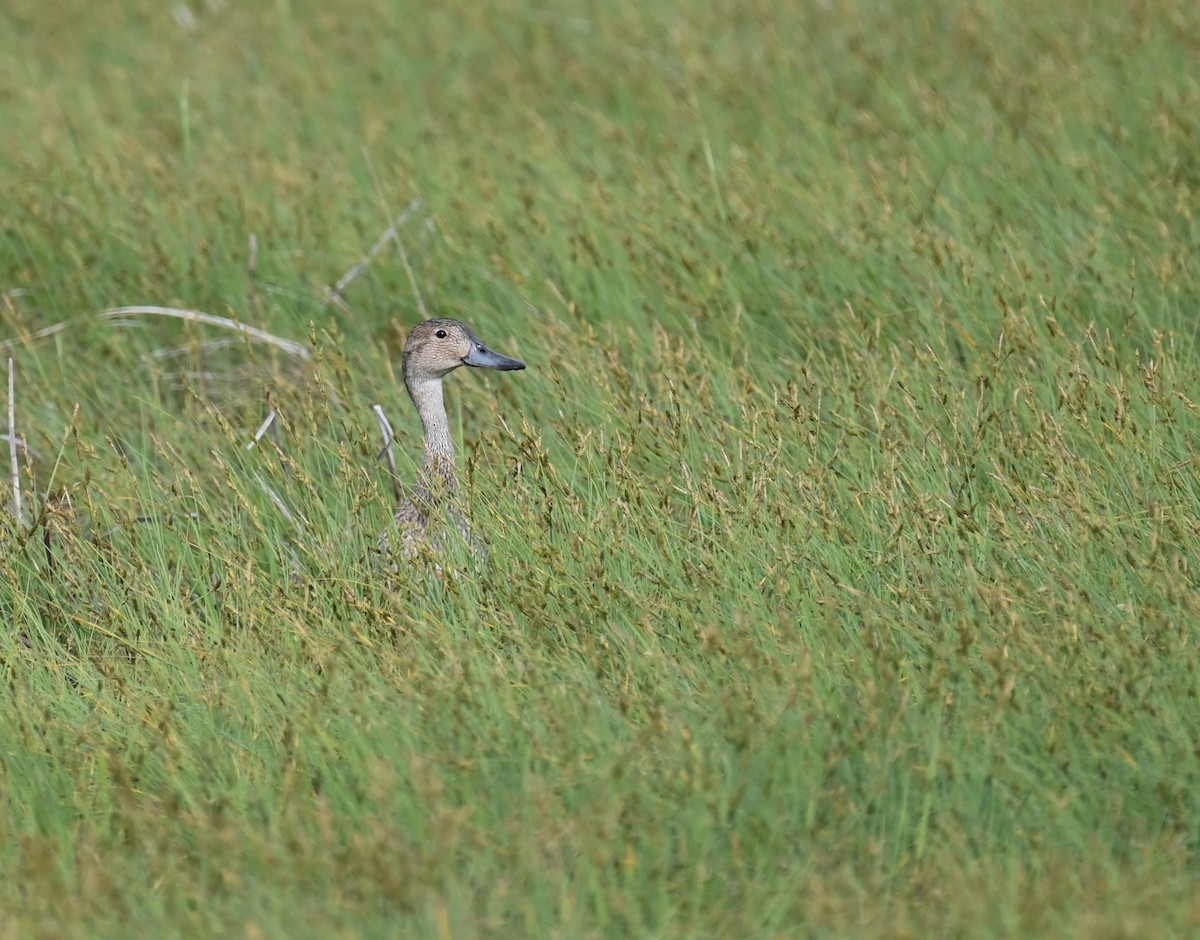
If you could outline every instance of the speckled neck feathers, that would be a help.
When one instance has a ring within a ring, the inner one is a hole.
[[[444,403],[442,378],[405,376],[406,386],[421,419],[424,433],[424,482],[430,486],[440,484],[454,491],[457,487],[454,454],[449,422]]]

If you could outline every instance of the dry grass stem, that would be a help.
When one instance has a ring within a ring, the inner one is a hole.
[[[165,360],[182,357],[196,353],[205,354],[221,351],[228,348],[238,341],[228,338],[212,340],[205,340],[195,344],[184,346],[166,347],[150,351],[148,357],[157,360]],[[122,321],[113,321],[119,323]]]
[[[259,306],[256,282],[256,277],[258,258],[258,241],[255,233],[250,233],[249,238],[247,265],[247,301],[250,310],[257,311]]]
[[[17,522],[22,526],[25,522],[23,509],[18,452],[18,441],[16,427],[15,400],[15,365],[13,357],[8,357],[8,438],[10,454],[11,483],[13,495],[13,511]]]
[[[397,469],[392,445],[395,439],[393,429],[381,405],[375,404],[373,409],[382,432],[384,442],[383,447],[376,460],[386,457],[395,501],[398,507],[404,499],[404,493]]]
[[[0,349],[6,349],[26,342],[39,340],[53,336],[63,331],[70,325],[70,321],[61,321],[50,326],[36,330],[23,337],[13,337],[0,341]]]
[[[246,444],[246,449],[252,449],[259,443],[262,438],[271,428],[275,421],[277,414],[273,407],[266,418],[259,427],[255,433],[252,440]]]
[[[422,208],[423,200],[419,197],[412,201],[406,209],[394,218],[392,222],[377,239],[363,258],[349,269],[345,273],[327,293],[327,300],[344,308],[344,294],[349,287],[370,265],[386,246],[389,241],[395,242],[401,253],[402,261],[407,266],[407,257],[404,253],[399,237],[399,230]]]
[[[130,316],[140,316],[144,315],[168,317],[215,326],[235,331],[250,339],[271,345],[296,358],[307,360],[311,358],[309,350],[299,343],[279,337],[259,328],[247,325],[230,318],[209,314],[201,311],[157,306],[143,306],[139,305],[107,309],[96,314],[100,319],[117,320]]]
[[[284,501],[260,473],[254,472],[254,479],[278,511],[290,522],[294,525],[308,527],[308,521],[302,513],[298,513],[300,519],[289,509]]]

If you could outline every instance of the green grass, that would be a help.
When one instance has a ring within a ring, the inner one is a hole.
[[[0,523],[0,937],[1193,937],[1200,929],[1200,479],[1196,311],[1200,306],[1200,85],[1194,76],[1200,9],[1186,0],[613,3],[191,3],[195,28],[178,26],[167,1],[75,6],[14,0],[0,14],[0,321],[14,359],[26,518]],[[370,558],[392,507],[372,405],[381,402],[397,427],[402,474],[414,475],[420,428],[397,380],[399,345],[420,309],[400,257],[385,250],[333,307],[324,294],[416,197],[422,208],[400,231],[423,302],[530,365],[524,374],[455,374],[448,394],[476,526],[490,544],[486,565],[458,546],[389,577]],[[308,363],[214,327],[146,316],[121,326],[91,314],[130,303],[204,309],[306,344]],[[245,448],[271,406],[278,433]]]

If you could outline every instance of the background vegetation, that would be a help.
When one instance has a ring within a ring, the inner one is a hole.
[[[14,365],[25,518],[7,512],[1,532],[0,936],[13,937],[1059,937],[1194,936],[1200,928],[1200,679],[1197,361],[1200,7],[1189,0],[833,0],[829,2],[257,2],[62,4],[8,0],[0,13],[0,310]],[[402,474],[412,478],[420,428],[397,382],[397,351],[421,309],[466,319],[496,348],[529,361],[527,373],[454,375],[449,393],[476,525],[491,545],[486,565],[460,549],[386,577],[370,553],[392,510],[372,404],[397,423]],[[219,327],[154,317],[96,318],[96,312],[134,303],[205,310],[301,343],[308,360]],[[413,278],[393,243],[331,304],[327,291],[416,198],[400,233]],[[277,428],[246,449],[271,407]]]

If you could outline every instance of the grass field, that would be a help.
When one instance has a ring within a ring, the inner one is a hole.
[[[7,0],[0,12],[0,369],[11,355],[22,501],[0,521],[0,938],[659,937],[1191,937],[1200,931],[1200,371],[1195,317],[1200,306],[1200,7],[1190,0],[888,0],[542,3],[129,0],[96,5]],[[393,509],[374,403],[396,423],[401,475],[416,477],[420,426],[399,382],[399,348],[422,312],[465,318],[494,348],[529,362],[527,372],[454,374],[447,393],[475,525],[490,544],[486,564],[460,544],[387,577],[370,554]],[[95,316],[131,304],[205,311],[301,344],[293,354],[220,326],[150,315]],[[397,246],[389,242],[332,304],[328,292],[408,206]],[[276,427],[247,449],[272,407]]]

